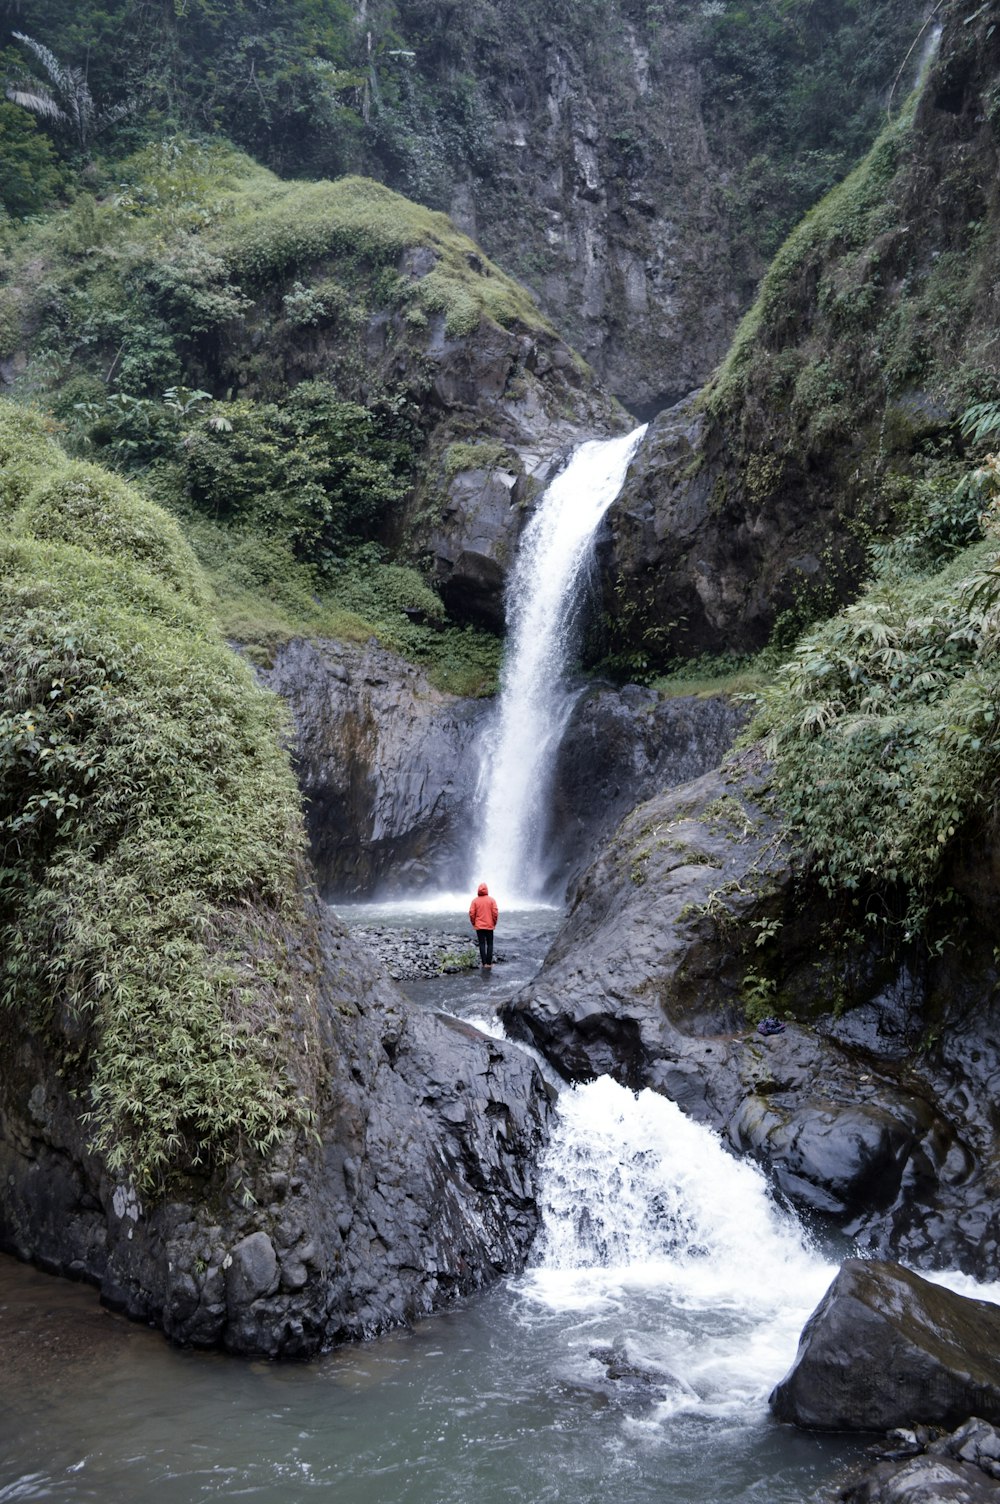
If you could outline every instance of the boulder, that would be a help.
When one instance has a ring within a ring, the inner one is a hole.
[[[957,1295],[896,1264],[847,1260],[803,1330],[794,1366],[773,1391],[768,1402],[777,1419],[808,1429],[878,1431],[915,1423],[953,1426],[972,1414],[993,1422],[1000,1419],[1000,1307]]]
[[[522,1266],[537,1228],[535,1165],[547,1133],[549,1094],[526,1054],[465,1024],[407,1003],[328,911],[315,913],[312,951],[292,957],[302,983],[296,1029],[301,1057],[315,1070],[312,1125],[283,1138],[263,1159],[247,1153],[225,1173],[190,1174],[157,1197],[142,1197],[89,1148],[85,1106],[51,1070],[40,1041],[27,1035],[9,1039],[0,1070],[0,1248],[51,1271],[94,1282],[107,1305],[163,1329],[174,1342],[269,1358],[306,1358],[335,1343],[413,1320]]]

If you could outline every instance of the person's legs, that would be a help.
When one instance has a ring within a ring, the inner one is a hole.
[[[486,939],[486,953],[485,964],[491,967],[493,960],[493,949],[494,931],[492,929],[485,931]]]
[[[484,967],[487,963],[487,947],[489,943],[491,951],[492,932],[484,929],[477,929],[476,932],[479,948],[481,963]]]

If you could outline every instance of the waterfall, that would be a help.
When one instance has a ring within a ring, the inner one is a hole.
[[[715,1133],[685,1118],[674,1103],[648,1090],[635,1094],[606,1077],[561,1092],[554,1131],[542,1165],[542,1230],[522,1292],[532,1308],[565,1319],[571,1311],[584,1345],[611,1338],[625,1341],[631,1355],[668,1374],[667,1408],[695,1413],[730,1413],[744,1405],[762,1409],[770,1388],[791,1365],[801,1328],[837,1270],[811,1246],[797,1221],[774,1204],[762,1173],[749,1162],[733,1159]]]
[[[496,714],[483,743],[480,774],[481,837],[476,853],[473,880],[485,879],[504,902],[540,899],[544,894],[546,874],[542,848],[554,757],[575,697],[564,683],[577,618],[581,583],[592,556],[593,539],[601,519],[621,489],[629,463],[645,431],[644,425],[626,436],[583,443],[548,488],[523,536],[507,589],[507,645]]]

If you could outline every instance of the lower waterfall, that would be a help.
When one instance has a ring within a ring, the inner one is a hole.
[[[565,1321],[571,1312],[600,1324],[613,1317],[613,1336],[628,1360],[663,1377],[658,1411],[706,1417],[758,1408],[794,1353],[800,1328],[833,1278],[837,1267],[811,1245],[796,1219],[776,1206],[757,1167],[731,1157],[715,1133],[686,1119],[674,1103],[648,1090],[634,1093],[603,1077],[560,1093],[554,1132],[544,1161],[543,1226],[533,1266],[522,1286],[526,1297]]]

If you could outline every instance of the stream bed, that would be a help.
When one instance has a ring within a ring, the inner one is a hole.
[[[107,1504],[234,1498],[288,1504],[329,1495],[342,1504],[617,1503],[721,1504],[730,1500],[801,1504],[861,1449],[848,1438],[817,1438],[771,1422],[766,1395],[793,1359],[800,1330],[836,1267],[771,1200],[758,1171],[729,1157],[712,1134],[686,1121],[671,1103],[644,1091],[637,1096],[604,1079],[563,1093],[545,1172],[545,1225],[527,1273],[405,1331],[298,1366],[275,1366],[171,1349],[158,1334],[101,1309],[94,1292],[0,1258],[0,1501],[53,1500]],[[501,914],[496,948],[508,958],[488,975],[477,971],[405,983],[415,1001],[493,1026],[493,1009],[535,972],[559,920],[556,909]],[[337,907],[349,923],[396,923],[404,946],[406,927],[461,929],[453,908],[402,910],[396,905]]]

